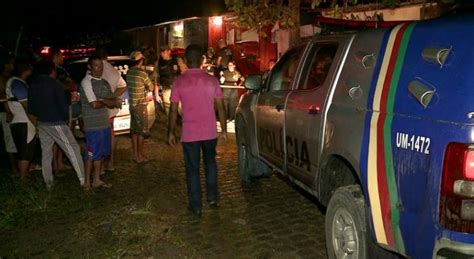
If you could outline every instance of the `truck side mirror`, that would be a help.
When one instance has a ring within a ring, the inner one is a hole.
[[[262,83],[262,79],[261,75],[251,75],[247,77],[245,81],[245,88],[249,90],[260,90],[262,86],[261,83]]]

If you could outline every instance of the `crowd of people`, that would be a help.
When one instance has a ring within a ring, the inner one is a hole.
[[[211,206],[218,206],[216,148],[219,137],[226,142],[226,127],[227,119],[233,120],[237,101],[237,90],[231,86],[241,85],[244,79],[236,69],[231,50],[220,40],[220,50],[214,55],[210,47],[205,55],[198,45],[190,45],[186,50],[185,57],[173,57],[168,46],[161,46],[159,59],[153,64],[140,50],[130,53],[131,66],[124,80],[119,72],[107,60],[107,52],[100,47],[88,59],[88,69],[81,82],[75,82],[63,66],[64,58],[59,50],[53,52],[49,58],[35,61],[4,54],[0,54],[0,122],[2,126],[5,149],[8,154],[12,175],[26,181],[31,170],[40,168],[48,190],[54,185],[54,176],[70,166],[76,173],[80,184],[86,191],[95,188],[110,188],[111,184],[103,181],[100,175],[107,171],[115,171],[113,120],[123,101],[120,97],[127,89],[129,94],[129,106],[131,118],[130,131],[133,153],[133,161],[139,165],[150,160],[144,153],[144,140],[150,136],[147,112],[147,105],[152,99],[163,106],[168,116],[168,144],[176,145],[174,132],[178,115],[182,117],[182,142],[186,171],[190,210],[199,216],[202,205],[200,201],[199,166],[202,150],[205,165],[208,194],[207,200]],[[74,133],[78,123],[86,144],[81,146]],[[216,120],[221,123],[221,132],[217,135]],[[70,163],[64,163],[64,154]]]

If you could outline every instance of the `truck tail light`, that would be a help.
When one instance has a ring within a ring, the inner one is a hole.
[[[440,204],[440,222],[445,228],[456,231],[470,233],[474,233],[474,145],[459,143],[450,143],[446,149],[443,169]]]

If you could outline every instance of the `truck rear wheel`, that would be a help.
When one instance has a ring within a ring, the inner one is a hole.
[[[372,241],[368,235],[365,203],[363,195],[359,185],[352,185],[338,188],[330,200],[327,210],[325,220],[325,228],[327,252],[329,258],[367,258],[368,247]]]

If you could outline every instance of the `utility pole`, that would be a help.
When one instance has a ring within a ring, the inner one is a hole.
[[[20,42],[22,35],[23,30],[23,26],[21,26],[20,29],[16,42],[14,53],[15,58],[17,55]]]

